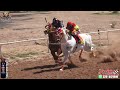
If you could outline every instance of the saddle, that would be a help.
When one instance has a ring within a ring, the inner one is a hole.
[[[77,36],[78,35],[73,35],[73,36],[75,39],[77,44],[83,44],[83,42],[82,38]]]
[[[74,37],[74,39],[75,39],[77,44],[84,44],[82,37],[77,35],[74,35],[69,32],[68,33],[69,35]],[[71,37],[68,37],[68,39],[71,39]]]

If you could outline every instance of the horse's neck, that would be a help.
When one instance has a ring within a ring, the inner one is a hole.
[[[53,34],[48,34],[49,40],[49,42],[55,42],[56,40],[54,39],[56,39]]]
[[[67,42],[68,39],[68,35],[66,34],[65,30],[63,30],[63,38],[62,38],[62,42]],[[64,29],[64,28],[63,28]]]

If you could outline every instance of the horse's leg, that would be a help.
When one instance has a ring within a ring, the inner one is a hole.
[[[70,53],[69,52],[69,57],[68,57],[71,64],[74,65],[74,64],[71,59]]]
[[[94,57],[96,57],[96,55],[93,47],[91,47],[91,55]]]
[[[55,61],[55,63],[57,63],[58,57],[55,53],[55,51],[51,51],[51,53]]]
[[[81,58],[81,54],[82,56],[83,49],[81,49],[79,56],[79,61]]]
[[[64,54],[64,59],[62,64],[61,67],[60,71],[63,71],[64,70],[64,66],[68,61],[68,59],[69,55],[67,50]]]
[[[92,56],[95,57],[96,57],[96,55],[94,51],[92,51]]]
[[[62,52],[61,48],[59,48],[57,52],[58,58],[60,61],[60,56],[59,56]]]

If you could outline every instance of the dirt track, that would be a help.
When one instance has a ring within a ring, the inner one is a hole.
[[[96,58],[90,57],[88,52],[83,52],[83,60],[80,61],[78,58],[79,53],[76,53],[72,55],[72,59],[76,67],[72,68],[67,68],[66,66],[66,70],[62,72],[59,71],[59,66],[55,65],[54,61],[50,53],[46,53],[48,52],[46,41],[38,40],[37,42],[41,44],[36,46],[35,42],[19,43],[18,44],[6,45],[2,47],[3,55],[8,58],[9,62],[8,73],[8,79],[97,79],[98,77],[98,73],[99,69],[116,69],[120,70],[120,50],[119,46],[120,42],[119,35],[120,35],[120,31],[116,31],[118,32],[110,33],[109,39],[110,37],[110,44],[113,44],[108,47],[104,47],[98,48],[96,52],[97,56]],[[81,32],[86,32],[97,31],[99,27],[100,28],[102,28],[100,30],[112,29],[109,25],[112,21],[116,21],[117,23],[116,27],[114,28],[119,28],[119,23],[120,15],[97,15],[92,13],[94,12],[86,12],[80,11],[82,12],[72,11],[70,12],[66,11],[60,12],[54,11],[56,12],[39,12],[19,13],[12,13],[12,22],[8,23],[8,24],[4,22],[0,22],[0,42],[12,41],[16,40],[20,40],[32,38],[37,38],[42,37],[40,38],[44,38],[48,37],[44,35],[43,30],[44,32],[44,27],[46,23],[44,19],[46,17],[51,23],[52,17],[56,17],[64,21],[65,26],[67,22],[67,21],[71,21],[76,22],[81,28]],[[96,35],[92,35],[92,39],[96,38]],[[103,45],[108,41],[102,41]],[[103,34],[102,38],[107,36],[105,35],[107,34]],[[94,41],[95,45],[99,43]],[[27,57],[23,55],[28,55]]]

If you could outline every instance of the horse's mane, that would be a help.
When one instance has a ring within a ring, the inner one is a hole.
[[[63,28],[68,38],[69,41],[71,38],[71,37],[75,38],[67,32],[68,28],[67,30],[64,26]]]

